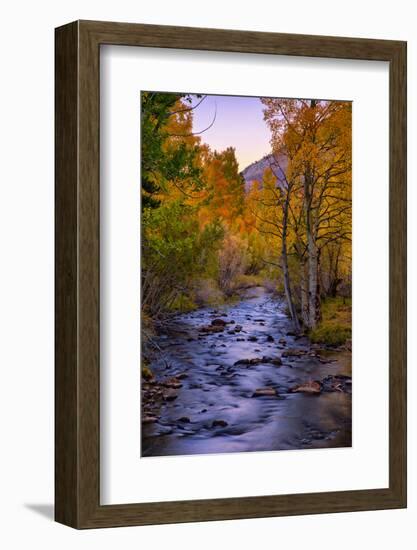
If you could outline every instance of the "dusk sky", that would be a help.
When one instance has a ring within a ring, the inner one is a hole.
[[[263,106],[258,97],[216,96],[212,95],[207,97],[194,111],[194,119],[193,128],[194,132],[199,132],[208,127],[213,120],[214,114],[217,106],[217,116],[213,126],[200,136],[203,142],[207,143],[211,149],[221,151],[230,146],[235,147],[236,155],[239,165],[239,170],[243,170],[251,163],[260,159],[270,152],[270,132],[263,118]],[[193,98],[193,106],[201,99]]]

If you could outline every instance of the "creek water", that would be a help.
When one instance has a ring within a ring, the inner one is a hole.
[[[351,446],[351,393],[344,391],[324,391],[317,395],[291,392],[296,386],[333,375],[351,376],[351,351],[312,347],[306,336],[299,338],[292,334],[290,321],[285,312],[285,302],[272,297],[262,286],[246,290],[239,302],[216,309],[206,308],[175,316],[165,334],[160,334],[156,340],[161,352],[150,366],[159,381],[180,375],[181,385],[176,391],[174,400],[163,400],[152,407],[155,421],[142,424],[141,456],[155,456],[300,449]],[[203,333],[201,329],[210,325],[213,319],[221,318],[228,323],[222,333]],[[253,397],[258,388],[272,389],[272,395]],[[259,359],[257,364],[234,364],[243,359]],[[281,367],[263,359],[281,357]],[[142,386],[142,408],[144,408],[146,389]],[[292,350],[299,355],[290,356]]]

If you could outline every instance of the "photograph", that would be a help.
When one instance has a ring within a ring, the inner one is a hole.
[[[304,450],[352,446],[352,102],[343,100],[217,95],[178,92],[140,91],[141,272],[140,397],[141,457],[260,451]]]

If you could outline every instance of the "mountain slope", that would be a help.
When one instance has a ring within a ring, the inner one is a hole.
[[[284,175],[283,171],[285,171],[287,166],[287,160],[285,156],[281,155],[275,158],[273,154],[270,154],[265,156],[261,159],[247,166],[241,173],[245,182],[245,191],[248,192],[251,188],[254,181],[262,182],[263,174],[267,168],[271,168],[278,182],[278,180],[282,183],[284,179]]]

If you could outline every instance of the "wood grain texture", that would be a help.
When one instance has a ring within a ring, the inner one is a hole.
[[[56,29],[56,520],[76,528],[89,528],[198,521],[397,508],[406,507],[406,46],[405,42],[207,29],[101,22],[78,21]],[[390,341],[390,397],[389,488],[385,489],[304,494],[121,505],[100,505],[100,412],[99,304],[100,300],[99,259],[99,168],[99,52],[101,44],[111,44],[280,55],[389,61],[390,67]]]
[[[78,144],[77,112],[78,108],[78,75],[77,49],[78,31],[77,24],[73,23],[61,31],[56,31],[55,74],[55,208],[55,516],[56,520],[69,525],[78,524],[77,509],[79,500],[78,491],[78,472],[77,449],[79,444],[77,423],[78,399],[77,385],[78,381],[77,362],[78,350],[77,327],[77,250],[78,230],[77,226]]]

